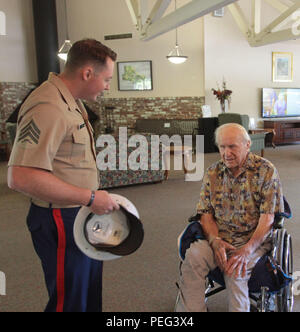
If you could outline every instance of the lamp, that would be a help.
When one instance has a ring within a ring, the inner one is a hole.
[[[71,49],[72,45],[71,41],[69,40],[68,31],[67,11],[67,9],[66,0],[64,0],[65,19],[66,29],[66,33],[67,37],[65,41],[61,47],[58,52],[58,57],[64,61],[68,60],[67,59],[67,56],[70,49]]]
[[[176,43],[175,48],[171,51],[167,57],[167,58],[171,63],[176,64],[181,64],[185,62],[188,58],[187,56],[184,56],[180,54],[180,48],[178,44],[178,31],[176,27]],[[177,8],[177,0],[175,0],[175,12]]]
[[[60,58],[65,61],[67,60],[67,57],[68,53],[72,46],[71,41],[68,39],[67,39],[59,50],[58,54],[59,58]]]
[[[175,47],[170,53],[167,57],[167,58],[171,63],[176,64],[181,64],[185,62],[188,58],[187,56],[180,55],[179,47],[177,43]]]

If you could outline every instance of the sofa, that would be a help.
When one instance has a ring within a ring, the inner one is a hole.
[[[127,163],[127,170],[121,170],[119,160],[121,156],[126,161],[139,147],[131,147],[127,146],[127,151],[120,149],[119,138],[114,136],[115,147],[110,148],[108,144],[103,144],[100,147],[100,141],[104,139],[105,135],[99,136],[96,142],[97,149],[97,165],[100,172],[100,188],[103,189],[149,183],[155,183],[162,182],[165,178],[165,172],[162,166],[162,150],[161,146],[155,152],[152,157],[150,147],[151,135],[146,134],[142,135],[147,139],[148,152],[147,165],[143,165],[142,169],[132,170]],[[116,164],[109,162],[108,154],[110,154],[114,160]],[[137,164],[140,162],[140,156],[138,152]],[[103,169],[104,162],[107,165],[108,169]],[[153,169],[153,165],[157,165],[157,169]],[[111,135],[109,139],[113,139]]]
[[[222,113],[218,115],[218,125],[220,126],[227,123],[237,123],[241,125],[249,132],[249,116],[245,114],[233,113]],[[260,151],[262,157],[264,156],[265,142],[265,133],[257,133],[255,134],[249,134],[250,137],[252,142],[251,149],[251,151]]]
[[[198,119],[137,119],[134,131],[140,133],[149,133],[159,135],[166,135],[170,136],[175,135],[195,135],[198,127]]]
[[[133,128],[135,133],[146,133],[160,136],[167,135],[170,139],[173,135],[177,135],[181,137],[181,143],[179,144],[184,144],[184,136],[191,136],[192,138],[191,144],[194,152],[196,148],[196,137],[198,130],[198,119],[137,119],[135,127]],[[178,143],[174,143],[175,145]]]

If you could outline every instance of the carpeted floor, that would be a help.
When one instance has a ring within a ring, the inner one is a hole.
[[[145,228],[145,239],[141,248],[133,255],[117,260],[104,263],[104,292],[103,296],[104,312],[169,312],[173,310],[177,292],[175,284],[178,278],[177,237],[186,225],[188,217],[194,214],[199,194],[199,182],[185,182],[182,171],[171,171],[169,180],[158,184],[141,185],[115,189],[109,192],[122,194],[134,203],[138,209]],[[6,296],[0,296],[0,312],[26,312],[43,311],[47,298],[41,267],[38,259],[33,249],[30,236],[25,225],[25,219],[28,207],[28,199],[22,195],[9,190],[6,185],[6,164],[1,162],[0,169],[0,271],[5,272],[7,285]],[[265,149],[265,157],[273,162],[279,170],[284,188],[284,192],[293,210],[293,219],[287,222],[286,227],[293,237],[294,253],[294,271],[300,271],[300,229],[299,225],[300,215],[299,195],[298,190],[300,183],[299,167],[300,163],[300,145],[291,145]],[[226,311],[226,292],[222,292],[209,300],[210,311]],[[205,154],[205,164],[206,168],[220,157],[217,153]],[[300,298],[296,296],[295,300],[294,311],[300,311]]]

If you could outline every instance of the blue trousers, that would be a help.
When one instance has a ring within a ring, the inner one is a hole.
[[[73,235],[73,225],[79,208],[56,209],[38,207],[32,203],[27,218],[27,224],[30,231],[35,250],[41,261],[44,273],[47,288],[49,296],[49,301],[44,312],[102,312],[102,272],[103,266],[102,262],[90,259],[79,250],[75,243]]]

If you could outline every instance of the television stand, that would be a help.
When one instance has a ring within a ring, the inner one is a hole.
[[[291,143],[300,142],[300,121],[299,119],[295,120],[290,119],[286,120],[264,120],[264,128],[273,129],[275,133],[275,135],[273,141],[274,144],[284,144]]]

